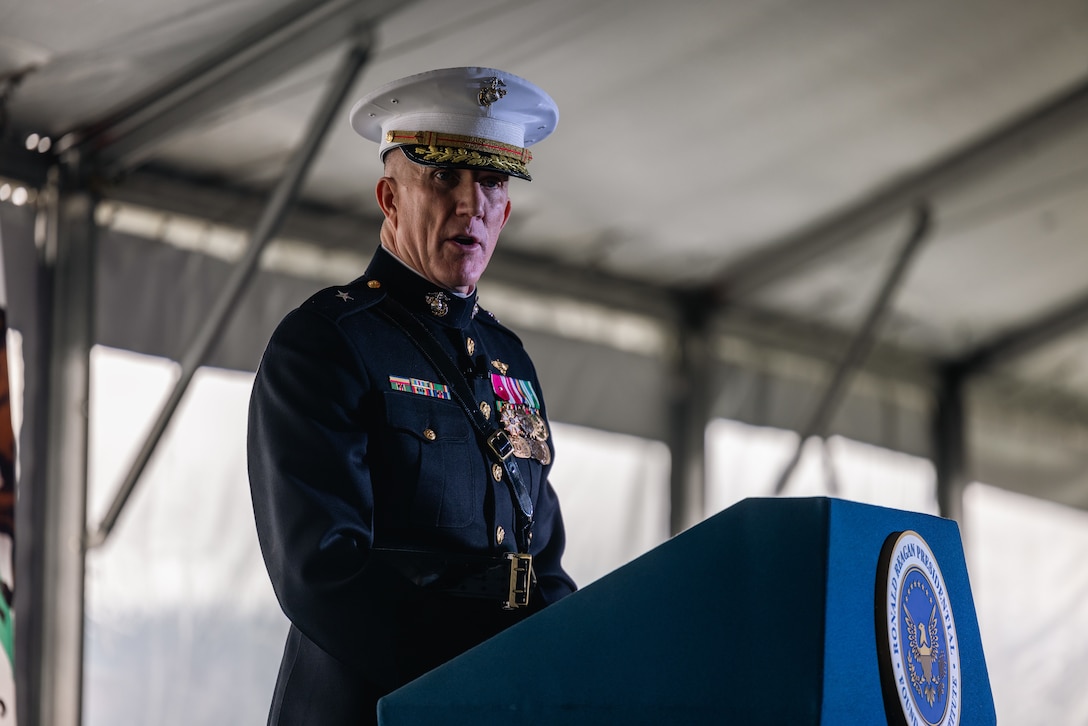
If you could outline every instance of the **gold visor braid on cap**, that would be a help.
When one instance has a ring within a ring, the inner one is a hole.
[[[529,179],[527,164],[532,160],[532,152],[525,148],[485,138],[446,133],[423,131],[394,131],[386,132],[386,142],[397,144],[417,162],[440,166],[447,165],[490,169],[503,173]]]
[[[492,154],[482,154],[478,152],[453,147],[415,146],[408,156],[418,162],[440,166],[469,167],[490,169],[504,174],[522,177],[526,179],[531,179],[524,164],[508,158]],[[407,152],[410,147],[401,147]]]
[[[533,155],[529,149],[479,137],[474,137],[455,134],[424,131],[413,132],[409,131],[388,131],[385,138],[389,143],[408,144],[413,143],[430,147],[450,147],[506,157],[525,165],[531,161]]]

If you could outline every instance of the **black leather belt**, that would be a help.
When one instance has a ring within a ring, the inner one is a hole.
[[[423,550],[375,548],[371,554],[376,560],[393,568],[415,584],[428,590],[456,596],[497,600],[504,609],[516,609],[528,605],[531,590],[535,581],[531,555],[511,552],[495,556],[446,553]]]

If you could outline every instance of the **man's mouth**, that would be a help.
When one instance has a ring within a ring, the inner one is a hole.
[[[449,239],[463,246],[472,246],[478,243],[474,237],[466,235],[458,235],[460,236],[455,236]]]

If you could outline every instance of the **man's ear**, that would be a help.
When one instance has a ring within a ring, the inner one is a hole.
[[[378,181],[375,190],[377,202],[385,217],[395,222],[396,208],[396,180],[387,176],[383,176]]]
[[[511,200],[507,199],[503,220],[501,229],[505,227],[506,224],[510,217],[512,206]]]

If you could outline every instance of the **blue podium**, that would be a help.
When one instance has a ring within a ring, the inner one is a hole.
[[[745,500],[701,523],[547,609],[381,699],[378,722],[383,726],[434,724],[504,725],[697,724],[904,724],[924,726],[981,726],[997,723],[958,527],[952,520],[827,498]]]

